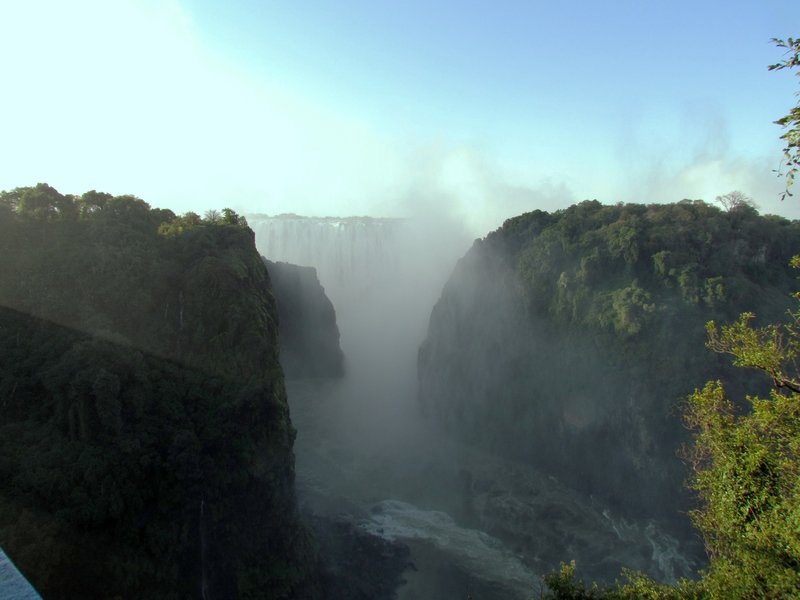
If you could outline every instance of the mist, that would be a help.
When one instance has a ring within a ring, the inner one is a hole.
[[[538,469],[545,457],[523,457],[512,427],[502,448],[519,447],[504,455],[460,440],[449,427],[461,419],[454,414],[474,410],[467,399],[486,392],[508,369],[500,351],[472,365],[467,384],[485,392],[468,389],[425,389],[424,397],[455,398],[452,414],[440,414],[441,406],[423,406],[421,396],[418,366],[422,346],[428,358],[439,350],[422,345],[428,335],[440,340],[441,332],[428,330],[435,309],[439,326],[453,323],[440,313],[459,309],[453,300],[493,307],[459,336],[444,332],[445,353],[460,350],[479,355],[487,349],[532,344],[522,355],[538,356],[552,343],[520,321],[513,279],[499,255],[481,268],[463,257],[474,243],[468,227],[453,216],[434,212],[435,204],[427,204],[428,214],[417,218],[321,217],[250,215],[248,222],[255,232],[258,251],[269,258],[313,267],[335,308],[346,370],[341,380],[294,379],[287,382],[292,419],[298,431],[295,445],[298,497],[306,514],[346,520],[367,533],[410,546],[414,569],[403,574],[407,583],[398,589],[399,598],[437,599],[443,596],[527,599],[545,572],[555,567],[548,557],[570,558],[579,551],[563,548],[560,538],[581,540],[580,544],[671,580],[692,573],[675,540],[652,524],[619,520],[609,505],[591,499],[591,494]],[[532,368],[517,383],[537,392],[543,410],[564,410],[566,427],[597,427],[600,419],[593,389],[564,390],[564,383]],[[580,359],[585,370],[595,369],[594,382],[608,379],[607,366],[590,348],[553,344],[566,367]],[[598,576],[617,576],[613,559]],[[653,560],[642,562],[642,548],[652,548]],[[516,518],[527,519],[523,531],[514,524]],[[505,408],[492,421],[506,420]],[[449,299],[443,307],[437,306],[444,293]],[[610,462],[614,452],[606,448]]]
[[[316,268],[319,279],[335,309],[345,361],[345,376],[337,393],[342,428],[359,428],[360,433],[382,443],[392,438],[408,439],[410,421],[416,414],[416,371],[417,351],[425,336],[431,309],[458,258],[464,254],[472,242],[467,229],[454,221],[441,218],[373,218],[369,217],[321,218],[283,215],[278,217],[249,217],[249,223],[255,232],[257,249],[267,258]]]
[[[505,317],[518,308],[510,274],[458,268],[459,260],[508,219],[538,210],[554,213],[593,198],[610,208],[624,203],[665,204],[687,199],[709,201],[735,190],[749,196],[762,213],[800,219],[800,202],[779,200],[787,181],[779,176],[783,144],[775,122],[792,106],[797,81],[786,72],[767,72],[782,53],[769,39],[797,34],[784,28],[800,17],[799,4],[729,6],[724,2],[627,5],[613,3],[480,5],[358,2],[336,9],[310,3],[213,3],[196,0],[33,0],[0,4],[0,64],[11,92],[0,95],[0,190],[46,182],[68,196],[93,189],[144,198],[151,207],[201,214],[227,206],[246,216],[261,256],[313,268],[336,312],[345,372],[340,379],[300,377],[286,381],[294,426],[298,497],[307,514],[343,518],[363,532],[408,544],[417,572],[408,571],[400,600],[446,597],[525,598],[550,565],[536,559],[561,552],[565,560],[602,539],[627,566],[648,565],[665,581],[692,570],[672,539],[650,523],[626,521],[590,493],[605,472],[587,477],[583,496],[555,476],[445,434],[435,412],[476,425],[497,418],[494,445],[521,449],[535,410],[544,405],[562,432],[603,430],[592,390],[552,373],[538,373],[524,361],[547,353],[536,333]],[[463,319],[449,320],[454,346],[469,346],[464,364],[447,354],[438,366],[473,369],[448,389],[434,389],[447,402],[425,407],[419,373],[430,321],[449,284],[451,295],[442,313],[459,311],[470,297],[480,298]],[[503,414],[490,414],[458,401],[506,374],[519,389]],[[582,364],[598,381],[611,371],[600,351],[551,339],[564,365]],[[583,264],[570,275],[554,260],[552,278],[567,296],[576,277],[593,277]],[[603,309],[640,297],[634,284],[609,291]],[[541,443],[542,457],[579,455],[578,449]],[[720,274],[708,272],[697,286],[707,294]],[[599,576],[617,568],[596,551]],[[500,352],[511,338],[520,344],[517,356]],[[627,461],[620,449],[608,465]],[[684,283],[697,272],[685,264]],[[629,273],[626,265],[603,281]],[[621,405],[619,422],[633,410]],[[653,275],[651,257],[641,271]]]
[[[248,220],[255,233],[258,251],[272,259],[314,266],[325,291],[335,306],[345,360],[345,376],[339,381],[289,380],[287,386],[293,422],[298,431],[296,443],[298,495],[303,508],[311,514],[352,520],[368,533],[410,545],[416,570],[404,574],[407,584],[399,589],[400,598],[440,598],[442,593],[463,596],[480,591],[483,598],[524,597],[538,577],[498,540],[480,531],[469,519],[469,503],[464,494],[466,455],[423,415],[418,400],[417,360],[419,348],[426,335],[430,313],[456,263],[473,242],[466,227],[452,219],[434,216],[404,219],[344,218],[313,218],[290,215],[271,217],[251,215]]]
[[[685,431],[677,420],[679,396],[688,392],[668,369],[663,375],[674,390],[662,395],[652,392],[635,365],[617,363],[596,335],[558,327],[555,316],[530,312],[520,288],[519,245],[535,241],[538,215],[530,214],[497,232],[476,241],[453,203],[448,207],[445,194],[421,194],[406,208],[420,212],[416,218],[249,216],[259,251],[270,258],[313,267],[336,310],[346,371],[342,380],[289,380],[288,389],[293,422],[297,428],[297,483],[300,502],[307,514],[346,519],[364,532],[408,545],[415,570],[406,573],[407,585],[399,587],[400,598],[437,598],[447,594],[478,594],[483,598],[525,598],[559,560],[579,559],[588,577],[609,583],[625,565],[667,582],[694,575],[706,559],[686,516],[688,498],[679,483],[688,476],[672,448]],[[699,209],[724,219],[719,210],[699,202],[669,206],[606,207],[590,202],[550,216],[558,219],[595,211],[649,211],[654,215]],[[703,344],[702,326],[687,325],[667,346],[686,345],[686,355]],[[558,188],[520,196],[546,203]],[[684,383],[689,387],[704,367],[698,359]],[[677,313],[682,300],[673,300],[671,311]]]

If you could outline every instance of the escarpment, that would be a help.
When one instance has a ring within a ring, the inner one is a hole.
[[[760,216],[747,205],[725,212],[699,201],[685,201],[671,205],[604,205],[589,201],[552,214],[536,210],[507,221],[499,230],[476,242],[454,271],[432,313],[427,337],[419,352],[419,397],[422,409],[459,440],[540,469],[609,514],[623,519],[656,520],[681,539],[694,539],[685,513],[693,504],[684,484],[690,470],[678,454],[688,435],[681,419],[683,400],[697,387],[723,371],[731,390],[744,381],[723,358],[704,350],[706,321],[730,322],[742,311],[752,311],[765,322],[784,314],[797,283],[788,265],[800,248],[800,226],[781,218]],[[580,549],[572,549],[573,557],[581,563]]]
[[[0,454],[0,544],[45,598],[145,597],[150,598],[316,598],[316,553],[298,515],[294,489],[293,428],[290,421],[278,349],[277,312],[266,267],[256,251],[252,232],[233,210],[205,218],[152,209],[140,199],[89,192],[80,197],[63,196],[46,185],[5,192],[0,200]]]

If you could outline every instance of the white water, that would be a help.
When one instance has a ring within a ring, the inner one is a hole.
[[[288,385],[293,421],[298,430],[295,446],[298,495],[305,508],[316,514],[344,516],[361,529],[389,540],[399,540],[409,545],[416,570],[405,575],[410,583],[399,590],[400,600],[437,600],[446,596],[463,600],[471,595],[482,600],[528,599],[540,580],[540,575],[499,540],[454,517],[462,506],[462,493],[457,475],[461,467],[457,454],[447,443],[433,439],[424,423],[413,421],[411,415],[396,406],[383,409],[385,418],[371,424],[359,407],[369,408],[370,395],[359,396],[346,384],[292,381]]]
[[[389,540],[421,540],[429,543],[438,551],[444,554],[460,569],[478,579],[495,583],[498,587],[521,598],[529,597],[533,584],[539,577],[499,540],[479,530],[461,527],[447,513],[431,510],[423,510],[411,504],[395,500],[386,500],[373,507],[370,519],[362,523],[362,529]]]
[[[274,217],[249,217],[248,222],[256,234],[256,243],[261,254],[274,261],[283,261],[304,266],[312,266],[317,269],[318,275],[329,296],[336,306],[341,309],[346,306],[345,300],[361,300],[375,292],[375,286],[383,287],[384,278],[397,269],[402,258],[403,234],[408,228],[408,222],[398,219],[377,219],[365,217],[335,218],[313,218],[294,215],[283,215]]]
[[[681,554],[677,540],[661,531],[655,523],[649,522],[643,528],[637,524],[628,522],[625,518],[614,518],[607,509],[601,513],[620,540],[627,543],[637,543],[642,537],[651,548],[651,559],[666,581],[676,581],[694,570],[685,557]]]

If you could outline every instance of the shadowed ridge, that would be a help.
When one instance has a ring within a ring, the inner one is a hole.
[[[229,209],[204,219],[190,213],[181,217],[151,208],[139,199],[89,193],[79,199],[62,196],[45,185],[0,195],[0,288],[0,343],[0,481],[0,543],[47,599],[119,597],[172,598],[176,597],[239,598],[266,589],[266,598],[313,598],[316,559],[308,534],[300,522],[294,491],[294,437],[278,355],[277,316],[268,274],[245,222]]]

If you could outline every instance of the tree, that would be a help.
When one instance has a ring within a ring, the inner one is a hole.
[[[689,397],[685,418],[686,423],[694,432],[694,444],[686,451],[695,472],[690,486],[698,492],[700,506],[692,512],[692,520],[703,536],[711,564],[697,583],[683,580],[672,586],[658,584],[639,574],[626,572],[627,583],[601,590],[595,585],[587,588],[575,576],[574,565],[563,565],[560,571],[546,576],[545,582],[549,589],[542,599],[602,600],[644,598],[661,599],[800,598],[800,363],[800,309],[791,312],[788,323],[753,327],[753,313],[744,313],[734,324],[718,327],[713,321],[708,323],[708,347],[715,352],[732,355],[736,367],[753,369],[768,377],[774,387],[766,398],[749,395],[737,402],[729,398],[721,381],[711,381]],[[793,266],[800,267],[800,257],[794,257]]]
[[[712,597],[760,597],[779,598],[800,596],[800,374],[796,360],[800,349],[799,310],[792,312],[788,324],[774,324],[759,328],[751,326],[752,314],[746,312],[733,324],[720,329],[712,322],[708,323],[709,347],[716,352],[732,355],[736,366],[754,369],[767,375],[775,386],[767,399],[749,395],[737,406],[727,395],[720,381],[709,382],[690,397],[686,420],[695,432],[695,443],[689,453],[695,472],[692,487],[699,492],[701,504],[691,517],[704,537],[712,563],[703,581]]]
[[[65,212],[65,206],[72,203],[52,187],[45,183],[40,183],[33,187],[17,188],[8,194],[15,196],[17,213],[29,219],[43,221],[57,218]],[[71,210],[66,211],[72,215]]]
[[[747,208],[754,209],[758,208],[751,198],[739,191],[733,191],[723,195],[715,197],[715,201],[723,206],[726,211],[730,212]]]
[[[223,208],[222,212],[221,223],[231,225],[237,225],[243,227],[247,227],[247,223],[244,217],[239,216],[235,211],[229,208]]]
[[[98,192],[94,189],[83,194],[78,201],[80,215],[85,218],[103,209],[109,200],[113,199],[113,195],[106,193]]]
[[[783,161],[786,167],[786,189],[782,195],[782,199],[793,194],[789,191],[800,167],[800,101],[786,115],[774,122],[785,128],[786,132],[780,137],[785,143]],[[778,47],[786,50],[783,61],[768,66],[769,71],[787,69],[793,69],[800,66],[800,38],[790,38],[784,40],[775,38],[772,40]],[[793,73],[800,77],[800,71]]]

